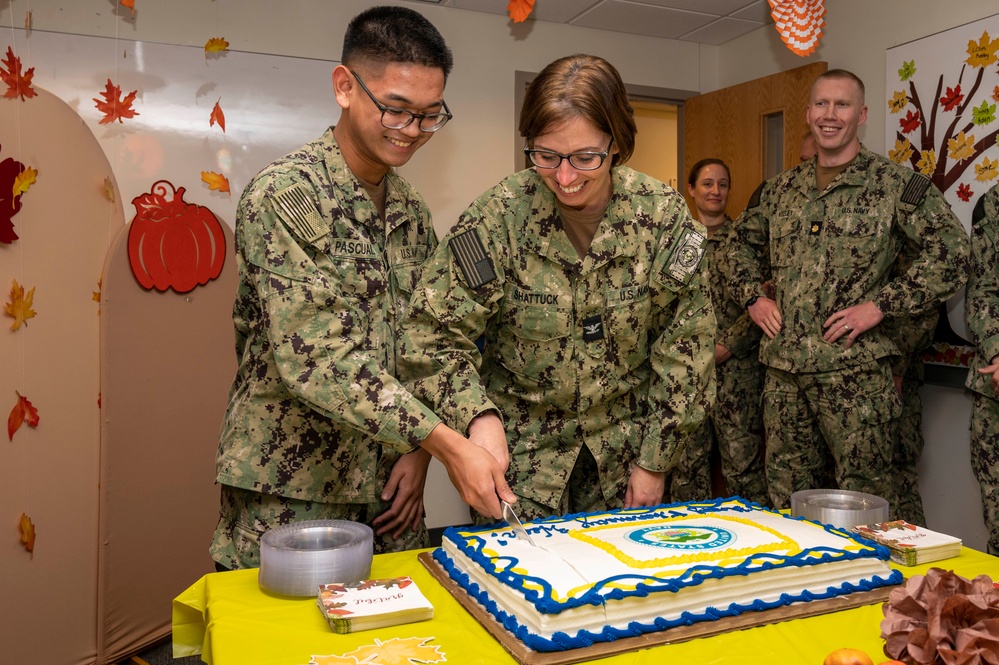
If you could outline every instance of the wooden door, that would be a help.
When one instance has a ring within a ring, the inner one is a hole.
[[[685,102],[684,149],[684,168],[679,189],[686,197],[686,178],[692,165],[703,158],[714,157],[722,159],[730,168],[732,180],[728,211],[734,219],[743,211],[752,193],[764,178],[764,129],[767,116],[783,113],[783,167],[789,168],[797,163],[801,141],[807,129],[806,114],[811,85],[815,78],[829,69],[827,63],[820,61],[784,72],[690,98]],[[688,203],[693,211],[693,202],[688,196]]]

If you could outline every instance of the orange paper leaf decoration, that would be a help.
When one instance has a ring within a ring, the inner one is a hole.
[[[230,193],[230,187],[228,179],[224,175],[214,172],[207,172],[201,171],[201,180],[209,185],[209,189],[226,193]]]
[[[205,53],[217,53],[228,50],[229,42],[223,38],[219,37],[209,38],[204,47]]]
[[[10,441],[23,423],[33,428],[37,427],[40,420],[37,409],[33,406],[29,400],[15,390],[18,400],[8,417],[8,433]]]
[[[38,171],[30,167],[27,167],[16,176],[12,188],[12,193],[15,198],[23,194],[36,182]]]
[[[135,10],[134,6],[135,4],[135,0],[120,0],[120,4],[125,7],[129,8],[133,17],[135,14]]]
[[[225,131],[225,117],[220,105],[220,98],[215,104],[210,115],[210,126],[213,126],[217,123],[224,133]]]
[[[106,124],[117,120],[122,123],[123,119],[130,119],[140,114],[131,108],[138,90],[134,90],[120,100],[121,92],[120,87],[113,85],[109,78],[105,90],[99,94],[105,99],[93,98],[97,109],[105,114],[98,124]]]
[[[34,526],[31,520],[26,514],[22,513],[20,520],[20,532],[21,530],[20,542],[24,545],[26,550],[33,555],[33,551],[35,543],[36,535]]]
[[[37,95],[31,84],[34,72],[34,66],[22,74],[21,70],[22,66],[20,58],[14,56],[12,48],[8,47],[6,54],[6,58],[0,61],[0,79],[9,87],[4,94],[4,98],[12,98],[21,97],[22,101]]]
[[[509,17],[516,23],[523,22],[528,18],[534,7],[535,0],[510,0],[507,8]]]
[[[24,288],[14,279],[10,294],[10,299],[5,308],[5,313],[14,318],[14,322],[11,326],[12,331],[18,330],[22,324],[26,325],[27,319],[36,317],[36,312],[32,309],[33,301],[33,296],[35,288],[33,287],[25,293]]]

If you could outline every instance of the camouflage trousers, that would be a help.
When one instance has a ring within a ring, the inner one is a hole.
[[[390,507],[390,503],[381,501],[369,504],[329,504],[266,494],[221,484],[220,517],[210,549],[211,556],[218,563],[230,569],[255,568],[260,566],[260,537],[269,530],[281,525],[308,520],[347,520],[371,525],[375,518]],[[425,524],[421,521],[418,531],[406,530],[398,540],[390,534],[374,535],[374,554],[429,547],[429,538]]]
[[[755,358],[745,359],[731,358],[726,362],[716,366],[716,400],[703,423],[682,451],[670,482],[670,500],[682,502],[706,499],[712,497],[710,460],[712,448],[717,446],[722,474],[725,480],[727,495],[735,495],[768,506],[769,500],[762,456],[762,410],[760,399],[763,383],[764,369]]]
[[[597,463],[589,449],[583,444],[575,462],[568,481],[557,506],[549,506],[519,495],[514,508],[519,518],[525,522],[553,516],[560,516],[580,512],[599,512],[623,507],[626,488],[623,488],[613,505],[606,501],[602,493]],[[483,515],[474,510],[470,510],[475,525],[483,525],[495,523],[495,519]],[[511,484],[511,488],[516,492],[516,485]]]
[[[922,430],[922,406],[919,390],[923,382],[923,361],[916,356],[912,356],[908,364],[906,374],[902,377],[901,416],[893,422],[894,447],[893,458],[896,504],[893,511],[895,517],[922,526],[926,525],[922,502],[918,486],[918,474],[917,467],[924,445]]]
[[[892,476],[892,420],[900,414],[900,401],[893,382],[888,360],[822,373],[793,373],[767,368],[763,397],[766,438],[766,473],[773,508],[788,508],[792,492],[806,489],[833,488],[870,493],[886,499],[893,508],[896,504]]]
[[[990,553],[999,555],[999,400],[974,392],[972,406],[970,444],[972,467],[980,486],[983,508],[983,516],[989,532],[989,549]]]

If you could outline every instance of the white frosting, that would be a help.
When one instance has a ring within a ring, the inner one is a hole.
[[[712,512],[703,514],[677,506],[544,521],[526,525],[537,547],[513,537],[509,529],[449,531],[443,543],[444,554],[504,612],[512,616],[533,635],[549,638],[558,631],[574,637],[580,629],[598,634],[607,627],[627,629],[632,621],[651,625],[656,619],[677,620],[685,611],[704,619],[709,607],[725,611],[733,604],[747,607],[759,601],[770,604],[791,602],[781,594],[799,597],[806,592],[821,596],[830,595],[830,587],[861,586],[875,578],[886,578],[892,573],[884,557],[845,558],[865,553],[870,556],[875,549],[845,533],[786,517],[737,500],[709,504]],[[596,604],[569,605],[589,592]],[[476,552],[488,559],[484,567],[472,560]],[[623,599],[604,598],[608,593],[631,594]],[[804,566],[824,556],[828,561]],[[543,580],[551,590],[533,580]],[[558,613],[542,613],[545,607]]]

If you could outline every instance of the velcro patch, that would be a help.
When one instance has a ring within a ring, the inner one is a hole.
[[[677,246],[674,250],[667,265],[666,270],[674,279],[682,283],[686,284],[697,269],[704,252],[705,236],[691,229],[685,229],[678,242]]]
[[[486,254],[484,247],[475,229],[470,229],[452,237],[449,241],[449,247],[459,266],[470,288],[475,289],[496,279],[497,277],[491,258]]]
[[[972,226],[977,226],[980,221],[985,218],[986,214],[985,209],[985,194],[977,200],[972,217]]]
[[[295,233],[300,237],[311,243],[326,235],[330,232],[329,226],[323,218],[307,188],[303,185],[297,183],[273,195],[279,209],[286,214],[281,217]]]
[[[913,206],[918,205],[922,200],[932,181],[926,176],[920,173],[913,173],[906,184],[905,188],[900,198],[901,203]]]
[[[823,221],[814,221],[810,223],[809,230],[809,235],[820,235],[823,224]]]
[[[755,208],[759,206],[761,198],[765,183],[765,181],[754,190],[751,196],[747,205],[747,210]]]
[[[602,322],[600,315],[595,315],[582,319],[583,333],[583,338],[585,342],[591,342],[598,341],[604,338]]]

